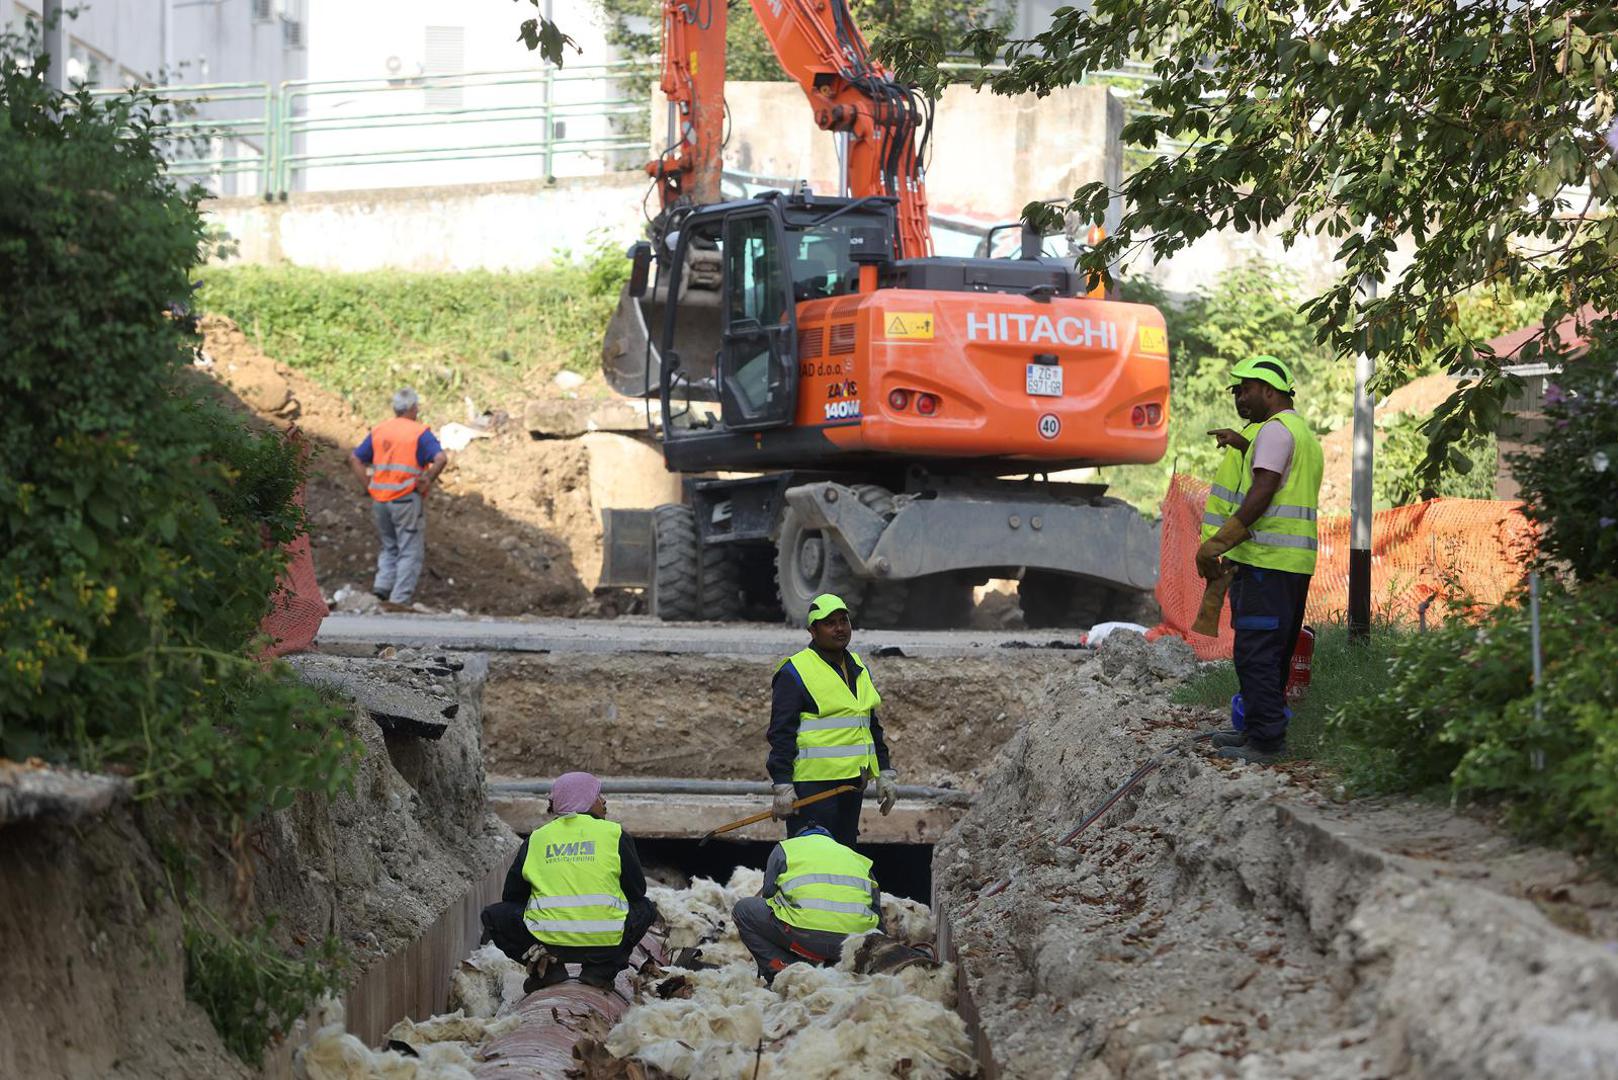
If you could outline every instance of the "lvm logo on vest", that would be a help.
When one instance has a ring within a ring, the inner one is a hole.
[[[547,843],[545,857],[548,860],[565,859],[595,858],[595,841],[577,841],[564,844]]]
[[[1050,316],[1027,313],[967,313],[966,321],[968,341],[1011,342],[1031,344],[1043,342],[1112,350],[1117,348],[1118,330],[1114,322],[1067,316],[1054,319]]]

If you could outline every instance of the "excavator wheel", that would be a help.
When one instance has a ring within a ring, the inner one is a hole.
[[[650,599],[650,612],[664,621],[701,619],[700,600],[702,572],[694,513],[688,505],[664,504],[653,510],[655,546],[655,567]]]
[[[701,571],[699,586],[699,618],[705,620],[734,621],[743,617],[743,594],[739,553],[735,544],[700,545],[699,556]]]
[[[818,529],[806,526],[797,510],[789,506],[782,517],[777,547],[777,585],[784,617],[787,625],[804,626],[813,597],[828,592],[839,595],[858,616],[864,600],[867,582],[856,574],[833,542]]]
[[[863,602],[855,614],[861,627],[886,628],[903,624],[907,603],[911,598],[910,581],[868,581]],[[857,484],[852,486],[863,505],[879,514],[886,520],[891,520],[896,511],[894,495],[885,488],[872,484]]]

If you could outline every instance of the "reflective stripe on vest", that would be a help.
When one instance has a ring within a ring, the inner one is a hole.
[[[628,905],[621,888],[619,848],[622,830],[620,825],[583,814],[570,814],[556,818],[531,834],[522,873],[532,892],[523,916],[526,927],[542,943],[567,946],[609,946],[621,943]]]
[[[1258,567],[1312,575],[1316,566],[1318,546],[1318,498],[1323,475],[1323,455],[1319,442],[1301,416],[1291,412],[1278,414],[1267,422],[1282,422],[1294,439],[1293,455],[1287,475],[1263,516],[1253,523],[1250,538],[1227,553],[1230,560]],[[1251,443],[1243,459],[1243,493],[1251,487],[1253,448]]]
[[[795,782],[853,778],[866,768],[873,775],[879,771],[870,729],[870,715],[882,702],[860,657],[850,650],[848,656],[861,669],[852,692],[840,672],[824,660],[813,648],[806,648],[777,666],[791,665],[819,711],[800,713],[793,776]]]
[[[1212,537],[1225,522],[1240,507],[1244,453],[1231,446],[1223,451],[1208,497],[1202,518],[1201,539],[1206,540]],[[1261,424],[1248,424],[1240,433],[1251,444]]]
[[[810,835],[784,840],[781,845],[786,857],[786,869],[778,876],[776,893],[766,901],[779,919],[792,927],[848,935],[871,931],[880,923],[879,913],[872,908],[871,861],[826,835]]]
[[[419,438],[428,426],[404,416],[397,416],[376,426],[371,433],[373,461],[368,490],[373,500],[385,502],[400,498],[414,491],[416,477],[422,474],[423,469],[418,462],[417,450]]]

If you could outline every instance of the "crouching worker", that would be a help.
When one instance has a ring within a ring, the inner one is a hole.
[[[760,895],[739,900],[732,913],[740,938],[751,952],[767,984],[790,963],[805,961],[821,965],[837,962],[845,938],[878,928],[881,892],[870,874],[872,861],[833,839],[822,824],[810,824],[801,833],[776,845],[768,859]]]
[[[655,905],[646,897],[646,883],[633,840],[617,823],[605,820],[606,804],[598,778],[586,772],[570,772],[558,777],[552,787],[549,808],[556,817],[530,835],[519,850],[507,875],[501,902],[486,907],[481,914],[486,937],[512,959],[529,967],[525,993],[566,980],[566,963],[581,964],[580,982],[609,989],[657,915]]]

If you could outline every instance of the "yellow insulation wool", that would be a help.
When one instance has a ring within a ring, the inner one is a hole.
[[[373,1051],[344,1029],[343,1007],[339,1001],[328,999],[319,1007],[320,1025],[307,1045],[300,1049],[294,1059],[294,1076],[301,1080],[473,1080],[470,1068],[475,1062],[470,1046],[462,1042],[413,1043],[420,1056],[414,1057],[392,1051]],[[464,1019],[455,1013],[453,1019],[465,1023]]]
[[[450,1009],[460,1009],[466,1017],[491,1018],[502,1015],[514,1008],[524,996],[522,988],[526,975],[524,967],[506,957],[495,945],[482,945],[470,955],[451,976],[448,1002]]]
[[[971,1075],[977,1069],[963,1022],[953,1010],[954,968],[915,965],[892,975],[863,975],[852,971],[853,949],[836,969],[794,964],[777,976],[773,989],[764,986],[748,953],[737,937],[728,911],[738,898],[757,894],[763,875],[757,870],[738,870],[724,887],[700,878],[687,889],[649,889],[671,928],[671,952],[693,945],[701,946],[703,961],[724,965],[711,970],[668,972],[686,978],[690,994],[659,1001],[649,988],[649,1000],[628,1009],[609,1035],[605,1046],[615,1057],[636,1059],[676,1077],[721,1080],[879,1080],[900,1074],[915,1080]],[[883,927],[895,937],[916,945],[932,939],[933,923],[927,906],[883,894]]]

